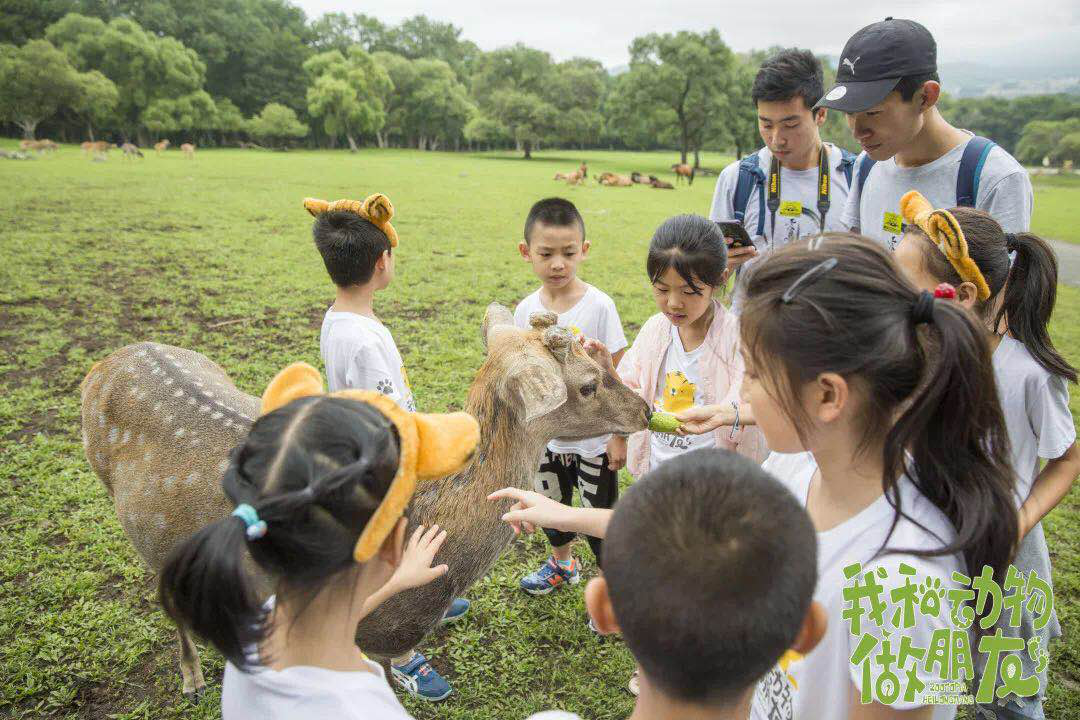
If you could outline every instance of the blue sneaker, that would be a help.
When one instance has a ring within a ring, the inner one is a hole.
[[[578,559],[573,558],[570,568],[563,567],[552,557],[535,572],[523,578],[520,582],[520,587],[526,592],[532,595],[545,595],[566,584],[577,584],[580,580]]]
[[[471,606],[470,601],[464,598],[455,598],[440,620],[440,625],[448,625],[456,622],[465,616],[468,612]]]
[[[410,694],[421,699],[434,702],[443,700],[452,693],[452,689],[448,682],[433,668],[424,655],[417,652],[409,662],[403,666],[391,665],[392,676],[396,683]]]

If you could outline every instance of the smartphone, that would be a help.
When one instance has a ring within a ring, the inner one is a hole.
[[[742,224],[735,222],[717,221],[716,223],[720,229],[723,235],[731,241],[728,247],[732,248],[754,247],[754,244],[748,233]]]

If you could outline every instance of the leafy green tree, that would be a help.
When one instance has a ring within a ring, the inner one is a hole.
[[[115,7],[114,16],[129,17],[153,34],[173,37],[196,52],[205,66],[205,88],[212,96],[229,98],[245,114],[252,115],[269,102],[283,103],[300,112],[304,110],[307,80],[301,68],[304,62],[313,52],[309,44],[313,36],[302,10],[286,0],[106,0]]]
[[[64,107],[79,107],[85,98],[85,82],[93,81],[78,74],[66,55],[46,40],[31,40],[20,48],[9,45],[0,45],[0,119],[11,121],[21,128],[26,138],[33,139],[37,125]]]
[[[96,69],[80,75],[81,96],[71,107],[72,112],[86,125],[88,136],[91,141],[95,140],[94,128],[103,126],[110,122],[118,102],[118,91],[114,83]]]
[[[0,43],[23,45],[29,40],[42,38],[47,27],[71,12],[107,19],[111,17],[113,10],[111,0],[0,0]]]
[[[1069,133],[1062,138],[1055,149],[1054,153],[1057,160],[1063,163],[1069,162],[1074,165],[1080,165],[1080,131]]]
[[[219,132],[222,144],[224,144],[227,138],[234,136],[246,128],[247,122],[238,107],[228,98],[215,98],[214,129]]]
[[[116,115],[121,133],[126,137],[136,134],[143,125],[142,113],[157,101],[182,97],[202,90],[205,67],[195,52],[172,37],[158,37],[144,30],[132,20],[121,18],[105,23],[99,19],[73,14],[69,14],[46,30],[47,37],[68,55],[80,70],[99,70],[116,85],[118,92]],[[160,117],[156,112],[151,118],[155,121]]]
[[[482,55],[476,62],[476,71],[472,79],[472,93],[481,112],[488,121],[473,125],[473,131],[482,129],[487,137],[497,136],[513,140],[523,152],[526,159],[531,158],[532,149],[539,142],[555,135],[558,118],[558,109],[545,99],[551,74],[552,62],[547,53],[520,44]],[[490,132],[496,128],[501,128],[497,134]]]
[[[252,118],[248,123],[248,132],[254,137],[268,144],[283,143],[290,139],[300,138],[306,136],[310,128],[299,120],[295,112],[289,107],[276,103],[270,103],[265,106],[260,114]]]
[[[335,50],[313,56],[304,65],[304,69],[313,80],[307,91],[308,110],[312,117],[321,118],[327,134],[333,137],[345,135],[353,152],[357,150],[356,138],[360,135],[378,133],[385,123],[386,117],[382,98],[391,90],[392,84],[385,70],[374,61],[371,55],[354,45],[345,56]]]
[[[675,117],[678,131],[678,141],[682,162],[686,162],[688,153],[693,149],[699,149],[710,134],[710,124],[723,122],[723,113],[729,106],[727,96],[733,83],[734,55],[714,29],[704,33],[680,32],[673,34],[651,34],[633,39],[630,49],[631,60],[626,89],[632,103],[637,106],[655,104],[671,110]]]
[[[177,98],[161,98],[154,101],[142,114],[142,122],[152,132],[159,135],[165,133],[204,131],[216,128],[216,117],[217,107],[212,97],[205,90],[199,90]]]
[[[601,105],[608,83],[607,72],[598,61],[585,58],[575,58],[552,66],[548,77],[543,84],[543,97],[558,110],[552,140],[563,144],[583,146],[597,142],[603,129],[603,116],[601,112]]]
[[[350,47],[357,45],[366,51],[373,52],[378,48],[388,44],[387,39],[388,27],[376,18],[359,12],[351,16],[341,12],[330,12],[313,21],[310,26],[312,34],[312,46],[319,52],[337,50],[346,55]]]
[[[384,97],[387,122],[379,136],[380,145],[385,146],[388,137],[399,137],[404,143],[422,148],[435,149],[443,143],[458,142],[465,126],[475,110],[463,85],[458,82],[455,74],[448,64],[440,60],[425,58],[413,60],[389,52],[376,52],[372,57],[387,73],[393,87]]]
[[[1029,165],[1041,165],[1045,159],[1055,163],[1060,162],[1064,157],[1059,153],[1067,149],[1061,145],[1067,136],[1080,131],[1080,117],[1067,120],[1054,121],[1048,120],[1036,120],[1025,124],[1014,155],[1020,162]]]

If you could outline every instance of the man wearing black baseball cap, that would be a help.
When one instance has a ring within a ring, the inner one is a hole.
[[[835,84],[814,107],[829,108],[847,113],[848,124],[863,150],[842,219],[848,227],[895,249],[903,230],[898,201],[909,190],[919,190],[936,207],[972,206],[989,212],[1009,233],[1028,230],[1034,194],[1026,171],[1011,155],[988,140],[949,125],[936,107],[942,89],[937,72],[937,45],[931,33],[918,22],[891,18],[864,27],[850,38],[842,51]]]

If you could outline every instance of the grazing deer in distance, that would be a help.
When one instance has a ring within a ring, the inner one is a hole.
[[[190,143],[183,143],[180,147],[185,156],[191,159],[194,159],[195,152],[196,146]]]
[[[687,164],[684,163],[680,164],[672,164],[671,169],[675,172],[676,178],[676,183],[681,182],[683,178],[688,179],[689,186],[692,186],[695,175],[695,169]]]
[[[487,310],[482,328],[488,354],[469,391],[465,409],[479,420],[481,439],[473,458],[459,473],[427,484],[415,495],[407,512],[410,528],[437,523],[449,532],[438,557],[450,567],[447,574],[430,585],[408,591],[388,602],[359,626],[359,647],[376,655],[395,656],[418,644],[436,624],[450,602],[483,575],[511,542],[512,531],[500,518],[506,509],[486,500],[488,493],[505,486],[530,487],[544,449],[554,437],[577,439],[613,432],[630,433],[645,428],[650,412],[647,404],[591,359],[551,312],[533,314],[531,330],[517,329],[507,309],[493,303]],[[125,534],[152,572],[160,569],[174,546],[203,526],[233,511],[220,486],[231,450],[242,441],[259,411],[259,400],[238,390],[220,367],[197,352],[155,343],[140,343],[119,349],[91,369],[81,385],[83,444],[88,461],[108,491]],[[186,628],[178,628],[184,694],[196,700],[206,688],[196,648]]]
[[[167,150],[170,145],[170,141],[168,139],[164,139],[154,144],[154,148],[157,155],[161,156],[160,155]]]
[[[135,157],[144,158],[144,156],[140,149],[134,144],[126,141],[121,147],[123,155],[126,159],[134,159]]]

